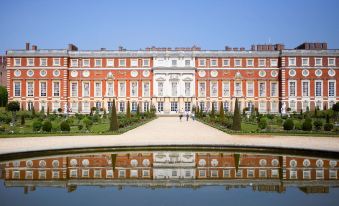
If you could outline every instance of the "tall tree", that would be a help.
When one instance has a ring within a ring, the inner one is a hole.
[[[8,102],[8,92],[6,88],[7,87],[1,86],[0,87],[0,107],[6,107]]]
[[[127,109],[126,114],[127,118],[131,118],[130,104],[129,100],[127,103]]]
[[[116,109],[115,100],[114,98],[112,107],[111,111],[110,126],[110,131],[117,131],[118,129],[118,123]]]
[[[238,131],[242,130],[241,129],[241,116],[239,108],[238,100],[236,97],[235,106],[233,118],[233,122],[232,129]]]
[[[7,110],[12,112],[12,123],[15,124],[16,120],[16,112],[20,110],[20,105],[18,101],[11,101],[13,102],[9,102],[7,106]]]
[[[215,117],[215,109],[214,104],[212,101],[212,107],[210,115],[212,119],[213,118]]]
[[[224,110],[222,102],[220,103],[219,116],[219,117],[222,122],[225,118]]]
[[[140,114],[140,106],[138,102],[137,106],[136,115],[139,116]]]

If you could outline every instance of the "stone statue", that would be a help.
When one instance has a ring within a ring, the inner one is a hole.
[[[68,112],[68,107],[66,103],[64,106],[64,113],[67,114]]]
[[[286,104],[284,101],[281,108],[281,114],[284,115],[286,114]]]

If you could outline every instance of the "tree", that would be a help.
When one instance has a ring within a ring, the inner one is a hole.
[[[320,130],[323,125],[323,122],[322,121],[318,119],[319,120],[315,120],[313,123],[314,126],[316,130]]]
[[[138,102],[137,106],[136,115],[139,116],[140,116],[140,106]]]
[[[195,116],[198,117],[199,117],[199,106],[197,106],[195,112]]]
[[[63,121],[60,123],[60,127],[61,131],[65,132],[69,132],[70,130],[70,126],[68,122],[67,121]]]
[[[32,118],[34,118],[36,114],[35,113],[35,107],[33,105],[32,110]]]
[[[312,119],[311,118],[307,118],[307,120],[306,118],[302,125],[302,130],[307,131],[311,131],[312,129]]]
[[[9,102],[7,106],[7,110],[12,112],[12,123],[15,124],[16,120],[16,112],[20,110],[20,105],[18,101],[11,101],[13,102]]]
[[[0,107],[6,107],[8,102],[8,92],[6,88],[7,87],[1,86],[0,87]]]
[[[262,117],[261,119],[260,117],[260,120],[258,124],[258,127],[261,129],[266,129],[267,127],[267,118],[266,117]]]
[[[117,131],[119,127],[118,126],[117,115],[116,111],[115,100],[113,100],[113,104],[111,110],[110,126],[110,131]]]
[[[221,102],[219,112],[219,117],[222,122],[225,118],[224,109],[223,110],[223,105]]]
[[[47,106],[47,118],[49,115],[49,106]]]
[[[210,115],[211,118],[214,118],[215,116],[215,110],[214,103],[212,103],[212,107]]]
[[[241,129],[241,116],[239,108],[238,100],[236,97],[235,104],[234,113],[233,117],[233,121],[232,130],[240,131]]]
[[[283,126],[284,130],[293,130],[294,126],[294,123],[292,119],[288,119],[284,122]]]
[[[129,100],[127,103],[127,109],[126,114],[127,118],[131,118],[130,104]]]
[[[339,107],[339,102],[336,102],[336,104],[333,104],[332,109],[335,113],[336,114],[335,117],[336,121],[338,119]]]
[[[23,113],[21,116],[21,125],[25,125],[25,115]]]
[[[46,132],[51,132],[52,128],[52,123],[48,120],[46,121],[44,121],[42,126],[42,130]]]

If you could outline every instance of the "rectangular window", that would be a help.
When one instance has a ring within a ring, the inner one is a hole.
[[[241,59],[235,59],[234,62],[235,67],[241,67],[242,63]]]
[[[212,170],[210,171],[211,173],[211,177],[213,178],[217,178],[218,176],[218,170]]]
[[[311,179],[311,171],[309,170],[303,170],[303,179]]]
[[[199,96],[201,97],[205,97],[206,95],[206,86],[205,82],[199,82]]]
[[[163,108],[164,108],[163,106],[163,102],[158,102],[157,106],[158,104],[158,112],[163,112]]]
[[[60,102],[56,102],[58,101],[54,102],[53,101],[52,111],[57,111],[60,107]]]
[[[295,170],[290,170],[290,179],[297,179],[297,171]]]
[[[77,169],[71,169],[70,172],[70,177],[77,177]]]
[[[102,86],[101,82],[95,82],[95,97],[101,97],[102,95]]]
[[[328,66],[336,66],[335,58],[328,58]]]
[[[126,171],[124,170],[119,170],[118,173],[118,177],[121,178],[125,177],[126,175]]]
[[[83,108],[82,108],[84,113],[85,111],[86,113],[90,112],[90,103],[88,102],[83,102]]]
[[[120,112],[124,112],[125,110],[125,102],[119,102],[119,110]]]
[[[309,66],[309,58],[302,58],[302,66]]]
[[[60,66],[60,58],[53,58],[53,66]]]
[[[323,179],[324,177],[324,170],[320,169],[319,169],[317,170],[316,171],[316,179]]]
[[[191,61],[189,60],[185,60],[185,66],[191,66]]]
[[[223,177],[226,178],[227,178],[231,177],[231,173],[229,169],[224,169],[223,172]]]
[[[82,177],[86,178],[89,177],[89,170],[87,169],[83,169],[82,172]]]
[[[278,178],[279,176],[279,170],[277,169],[272,169],[271,172],[271,177],[274,178]]]
[[[52,178],[56,179],[60,177],[59,176],[60,172],[58,171],[52,171]]]
[[[113,170],[109,169],[110,170],[106,170],[106,178],[113,178]]]
[[[28,111],[31,111],[32,110],[34,106],[32,101],[29,101],[28,104]]]
[[[317,97],[321,97],[322,95],[322,82],[320,81],[316,81],[315,84],[315,88],[316,86],[315,91],[315,96]]]
[[[88,82],[83,82],[83,95],[81,96],[85,97],[89,97],[90,93],[90,83]]]
[[[261,101],[260,103],[259,101],[259,112],[266,112],[266,102]]]
[[[39,173],[39,179],[46,179],[46,171],[39,171],[38,175]]]
[[[21,58],[14,58],[14,66],[21,66]]]
[[[47,82],[40,82],[40,96],[42,97],[46,97],[47,95]]]
[[[271,59],[270,62],[270,66],[273,67],[277,67],[278,65],[278,60],[276,59]]]
[[[276,97],[278,94],[278,83],[276,82],[271,82],[271,97]]]
[[[230,60],[228,59],[223,59],[223,66],[230,66]]]
[[[231,111],[229,109],[229,102],[225,101],[224,103],[223,101],[223,107],[225,112]]]
[[[138,59],[131,59],[131,67],[137,67],[138,65]]]
[[[150,170],[142,170],[142,176],[145,177],[150,177]]]
[[[329,172],[329,179],[337,179],[337,170],[333,169],[330,169]]]
[[[206,60],[204,59],[199,59],[199,66],[206,66]]]
[[[119,97],[125,97],[126,95],[126,91],[125,82],[119,82]]]
[[[322,58],[315,58],[315,66],[322,66]]]
[[[265,82],[260,82],[259,85],[259,96],[261,97],[265,97],[266,95],[266,86]]]
[[[185,111],[187,112],[191,111],[191,102],[185,102]]]
[[[328,96],[330,97],[334,97],[335,95],[335,83],[337,82],[333,81],[329,81],[328,84],[328,88],[329,88],[328,92]]]
[[[28,58],[27,61],[27,66],[34,66],[34,58]]]
[[[98,67],[102,66],[102,59],[95,59],[95,66]]]
[[[101,178],[101,170],[99,169],[95,169],[94,172],[94,178]]]
[[[126,65],[126,59],[119,59],[119,67],[125,67]]]
[[[78,95],[78,83],[76,82],[72,82],[71,85],[71,96],[73,97],[77,97]]]
[[[114,65],[114,60],[112,59],[107,59],[107,65],[106,63],[107,67],[113,67]]]
[[[71,62],[71,67],[78,67],[78,59],[72,59]]]
[[[71,105],[71,111],[75,113],[79,112],[78,111],[78,102],[72,102]]]
[[[211,59],[210,62],[210,66],[212,67],[216,67],[217,65],[217,60],[215,59]]]
[[[288,58],[288,65],[291,66],[296,66],[296,58]]]
[[[259,177],[262,178],[266,178],[267,176],[267,170],[259,170]]]
[[[199,177],[206,177],[206,170],[199,170]]]
[[[177,90],[178,84],[178,82],[172,82],[171,85],[171,89],[172,93],[171,93],[173,97],[178,96]]]
[[[136,112],[137,111],[138,103],[136,102],[132,102],[131,106],[131,110],[132,112]]]
[[[148,59],[143,59],[143,66],[145,67],[149,67],[150,65],[150,60]]]
[[[230,82],[228,81],[224,82],[223,83],[223,96],[225,97],[229,97],[230,95]]]
[[[143,110],[144,112],[149,111],[149,102],[145,101],[147,102],[144,102],[143,106]]]
[[[164,94],[164,83],[162,82],[158,82],[158,96],[163,96]]]
[[[112,82],[107,82],[107,96],[111,97],[114,96],[114,83]]]
[[[235,82],[235,96],[238,97],[242,96],[242,87],[241,82]]]
[[[19,179],[20,177],[20,171],[13,171],[12,174],[12,178],[15,179]],[[29,171],[26,171],[26,178],[27,176],[27,172]],[[31,176],[32,176],[32,175],[31,174]]]
[[[138,82],[133,82],[135,81],[131,82],[131,89],[130,87],[131,91],[130,89],[131,97],[137,97],[138,95]]]
[[[296,111],[296,102],[295,101],[291,101],[289,104],[289,106],[291,109],[291,111]]]
[[[53,82],[53,96],[57,97],[60,96],[60,82]]]
[[[266,65],[266,60],[264,59],[259,59],[259,67],[265,67]]]
[[[242,176],[242,170],[240,169],[237,171],[235,171],[235,177],[237,178],[241,178]]]
[[[248,83],[247,81],[247,96],[249,97],[253,97],[254,95],[254,82],[253,81],[249,81]]]
[[[47,58],[40,58],[40,66],[47,66]]]
[[[138,170],[130,170],[130,177],[138,177]]]
[[[171,111],[173,112],[177,112],[178,110],[178,102],[171,102]]]
[[[217,97],[218,95],[218,86],[217,82],[211,82],[211,97]]]
[[[201,110],[204,111],[205,111],[205,102],[200,102],[199,105]]]
[[[248,169],[247,172],[247,177],[249,178],[253,178],[254,176],[254,170],[252,169]]]
[[[27,82],[27,96],[29,97],[33,97],[34,95],[34,82]]]
[[[278,102],[274,101],[272,101],[271,104],[271,112],[278,112]]]
[[[172,66],[177,66],[177,60],[172,60]]]
[[[291,97],[295,97],[296,95],[296,82],[294,81],[290,81],[289,84],[289,96]]]
[[[14,82],[14,96],[17,97],[21,96],[21,82]]]
[[[83,59],[82,64],[83,67],[89,67],[90,65],[90,60],[88,59]]]
[[[307,81],[303,81],[302,84],[302,96],[307,97],[309,96],[309,82]]]
[[[185,82],[185,96],[190,96],[191,94],[191,83],[189,82]]]
[[[252,59],[247,59],[247,66],[250,67],[254,66],[254,60]]]

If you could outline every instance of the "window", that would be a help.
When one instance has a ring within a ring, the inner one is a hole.
[[[125,82],[119,82],[119,97],[125,97],[126,95],[126,91]]]
[[[185,66],[190,66],[191,65],[191,61],[189,60],[185,60]]]
[[[107,66],[109,67],[113,67],[114,65],[114,60],[112,59],[107,59]]]
[[[119,102],[119,110],[120,112],[124,112],[125,110],[125,102]]]
[[[317,97],[321,97],[322,95],[322,81],[316,81],[315,84],[315,88],[316,86],[315,91],[315,96]]]
[[[289,96],[291,97],[295,97],[296,95],[296,82],[294,81],[289,81]]]
[[[223,66],[230,66],[230,60],[228,59],[223,59]]]
[[[271,67],[277,67],[278,65],[278,60],[276,59],[271,59],[270,62]]]
[[[335,58],[328,58],[328,66],[336,66]]]
[[[231,175],[231,174],[229,169],[225,169],[224,171],[223,169],[223,177],[229,178]]]
[[[33,97],[34,95],[34,82],[27,82],[27,96],[29,97]]]
[[[190,96],[191,94],[190,95],[191,91],[191,85],[190,87],[191,83],[189,82],[185,82],[185,96]]]
[[[40,61],[40,66],[47,66],[47,58],[41,58]]]
[[[60,82],[53,82],[53,96],[57,97],[60,96]]]
[[[290,179],[297,179],[297,171],[295,170],[290,170]]]
[[[272,97],[276,97],[278,94],[278,83],[276,82],[271,82],[271,95]]]
[[[303,179],[311,179],[311,171],[309,170],[303,170]]]
[[[296,103],[293,99],[289,104],[289,106],[291,109],[291,111],[296,111]]]
[[[39,110],[42,111],[44,111],[46,107],[46,102],[45,101],[41,101],[40,104]]]
[[[266,178],[267,176],[267,170],[259,170],[259,177],[262,178]]]
[[[241,178],[242,176],[242,170],[240,169],[237,171],[235,171],[235,177],[237,178]]]
[[[72,59],[71,62],[71,67],[78,67],[78,59]]]
[[[248,82],[247,83],[247,96],[249,97],[253,97],[254,95],[254,82],[250,81]]]
[[[172,94],[171,92],[172,96],[177,96],[178,95],[177,90],[178,83],[176,82],[172,82],[171,84],[171,88]]]
[[[111,170],[106,170],[106,178],[113,178],[113,170],[109,169]]]
[[[45,82],[40,82],[40,96],[42,97],[46,97],[47,95],[47,83]]]
[[[211,59],[210,62],[210,66],[212,67],[216,67],[217,65],[217,60],[215,59]]]
[[[53,111],[57,111],[60,107],[60,102],[56,101],[54,103],[53,101],[52,110]]]
[[[172,60],[172,66],[177,66],[177,60]]]
[[[302,96],[307,97],[309,96],[309,82],[307,81],[302,81]]]
[[[82,104],[83,108],[82,107],[83,111],[84,112],[90,112],[90,106],[89,102],[83,102],[83,106]]]
[[[205,97],[206,93],[206,87],[205,82],[199,82],[199,96],[201,97]]]
[[[142,176],[145,177],[149,177],[150,175],[150,170],[142,170]]]
[[[78,112],[78,102],[72,102],[71,105],[71,111],[75,113]]]
[[[335,82],[336,84],[335,80],[333,81],[334,80],[330,80],[328,83],[328,88],[329,88],[328,92],[328,96],[330,97],[334,97],[336,92],[335,89]]]
[[[265,67],[266,65],[266,60],[264,59],[259,59],[259,67]]]
[[[138,65],[138,59],[131,59],[131,67],[137,67]]]
[[[262,101],[260,102],[259,103],[259,111],[261,112],[265,112],[266,110],[266,102]]]
[[[238,97],[242,96],[242,87],[241,82],[235,82],[235,96]]]
[[[150,63],[149,59],[143,59],[143,66],[145,67],[149,67],[150,65]]]
[[[124,59],[119,59],[119,67],[123,67],[126,66],[126,60]]]
[[[206,66],[206,60],[204,59],[199,59],[199,66]]]
[[[114,86],[113,82],[107,82],[107,96],[111,97],[114,96]]]
[[[34,66],[34,58],[28,58],[27,61],[27,66]]]
[[[302,102],[302,107],[303,111],[308,111],[309,109],[309,101],[305,100],[306,101]]]
[[[171,102],[171,111],[173,112],[177,112],[178,108],[178,103],[176,102]]]
[[[206,170],[199,170],[199,177],[206,177]]]
[[[78,83],[76,82],[72,82],[71,85],[71,96],[73,97],[77,97],[78,95]]]
[[[81,96],[85,97],[89,97],[90,93],[90,83],[88,82],[83,82],[83,95]]]
[[[323,179],[324,177],[324,170],[320,169],[322,170],[317,169],[319,170],[316,170],[316,179]]]
[[[95,66],[97,67],[102,66],[102,60],[100,59],[95,59]]]
[[[101,178],[101,170],[99,169],[95,169],[94,172],[94,178]]]
[[[224,103],[223,101],[223,107],[225,112],[228,112],[229,110],[229,102],[225,101]]]
[[[60,66],[60,58],[53,58],[53,66]]]
[[[218,170],[213,170],[209,171],[211,172],[211,177],[214,178],[218,177]]]
[[[21,96],[21,82],[14,82],[14,96],[17,97]]]
[[[185,102],[185,111],[187,112],[191,110],[191,102]]]
[[[15,58],[14,61],[14,66],[21,66],[21,58]]]
[[[250,67],[254,66],[254,60],[252,59],[247,59],[247,66]]]
[[[52,171],[52,178],[59,178],[59,171]]]
[[[158,102],[158,112],[163,112],[163,102]]]
[[[95,97],[101,97],[102,95],[102,86],[101,82],[95,82]]]
[[[82,66],[85,67],[89,67],[89,59],[83,59],[82,62]]]
[[[228,80],[227,82],[223,82],[223,96],[226,97],[230,96],[230,83]]]
[[[218,109],[218,104],[215,100],[214,102],[213,100],[212,105],[213,106],[215,111],[219,110]]]
[[[70,177],[77,177],[77,169],[71,169],[70,172]]]
[[[124,170],[119,170],[118,173],[118,177],[121,178],[126,176],[126,171]]]
[[[34,106],[32,101],[29,101],[27,107],[29,112],[30,111],[32,110]]]
[[[136,112],[137,110],[138,105],[137,102],[132,102],[131,106],[131,110],[132,112]]]
[[[130,170],[130,177],[138,177],[138,170]]]
[[[247,177],[249,178],[253,178],[254,176],[254,170],[252,169],[248,169],[247,172]]]
[[[337,179],[337,170],[331,169],[329,171],[329,178],[332,179]]]
[[[108,100],[107,105],[108,110],[111,110],[113,105],[113,102],[109,101]]]
[[[322,66],[322,58],[315,58],[315,66]]]
[[[164,91],[163,93],[164,89],[163,91],[164,87],[164,83],[162,82],[158,82],[158,96],[163,96],[164,95]]]
[[[218,95],[218,86],[217,82],[211,82],[211,97],[217,97]]]
[[[200,105],[200,109],[203,111],[205,111],[205,102],[200,102],[199,105]]]
[[[279,170],[277,169],[272,169],[271,172],[271,177],[274,178],[275,178],[279,177]]]
[[[145,101],[147,102],[144,102],[143,107],[143,111],[145,112],[149,110],[149,102]]]
[[[278,112],[278,102],[274,101],[272,101],[271,104],[271,112]]]
[[[138,95],[138,83],[136,82],[131,82],[131,97],[137,97]]]
[[[235,67],[241,67],[242,62],[241,59],[235,59],[234,62]]]
[[[309,58],[302,58],[302,66],[309,66]]]
[[[288,65],[291,66],[296,66],[296,58],[288,58]]]

